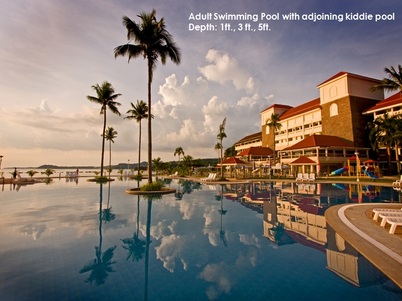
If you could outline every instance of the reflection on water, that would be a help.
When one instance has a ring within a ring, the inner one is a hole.
[[[98,286],[104,284],[107,278],[109,273],[114,272],[113,265],[117,262],[113,262],[114,251],[116,248],[116,246],[110,247],[106,251],[102,252],[102,246],[103,240],[102,227],[103,221],[108,222],[111,216],[110,208],[102,209],[103,201],[103,184],[99,184],[99,222],[99,242],[98,246],[95,246],[95,258],[82,268],[79,272],[80,274],[90,272],[89,277],[84,281],[92,284],[94,283]],[[108,191],[108,197],[110,194],[110,185]],[[108,206],[109,204],[109,197],[108,198]],[[105,215],[105,209],[107,213]]]
[[[124,194],[125,187],[140,185],[135,182],[116,181],[101,185],[80,180],[78,184],[60,179],[49,185],[35,184],[16,191],[4,191],[0,193],[0,263],[2,267],[0,274],[0,300],[251,300],[292,300],[296,299],[321,300],[401,300],[402,293],[363,257],[325,224],[324,211],[332,205],[347,202],[400,202],[398,192],[380,187],[355,187],[348,185],[276,183],[257,183],[225,185],[205,185],[187,181],[165,180],[166,185],[177,190],[175,194],[149,198]]]

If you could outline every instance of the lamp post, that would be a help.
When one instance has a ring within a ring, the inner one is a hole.
[[[0,168],[1,170],[1,166],[3,155],[0,155]]]
[[[359,171],[360,167],[359,156],[358,158],[359,152],[357,151],[354,153],[356,157],[356,173],[357,177],[356,181],[359,182]]]

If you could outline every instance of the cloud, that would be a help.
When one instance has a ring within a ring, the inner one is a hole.
[[[238,91],[243,89],[248,92],[252,92],[255,88],[255,84],[254,80],[250,75],[247,70],[240,67],[238,62],[232,57],[228,54],[214,49],[210,49],[205,57],[208,64],[202,67],[198,68],[199,72],[208,80],[222,84],[224,84],[227,82],[231,82]]]

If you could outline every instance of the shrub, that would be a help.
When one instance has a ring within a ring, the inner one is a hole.
[[[163,182],[157,181],[156,181],[152,183],[148,183],[142,186],[141,186],[140,190],[143,191],[161,191],[164,185]]]

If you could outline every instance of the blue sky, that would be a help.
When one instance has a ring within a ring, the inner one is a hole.
[[[99,165],[102,122],[98,106],[86,99],[86,95],[95,95],[90,86],[108,80],[122,96],[117,100],[122,103],[120,110],[123,115],[137,99],[146,101],[147,70],[145,61],[140,58],[127,62],[126,58],[114,58],[113,49],[117,46],[127,43],[126,30],[122,23],[124,14],[138,23],[138,13],[156,11],[158,19],[163,17],[169,31],[182,52],[182,60],[179,66],[168,61],[166,65],[158,65],[153,79],[153,122],[154,144],[153,157],[160,157],[164,161],[178,159],[173,156],[175,148],[181,146],[186,154],[196,158],[217,157],[214,147],[219,125],[225,117],[227,138],[223,141],[225,149],[244,136],[260,130],[259,112],[272,104],[279,103],[295,106],[320,96],[316,86],[341,70],[381,79],[385,76],[383,68],[402,64],[401,52],[402,10],[399,0],[385,1],[315,1],[311,0],[281,1],[266,0],[232,1],[189,1],[157,0],[153,1],[123,0],[109,1],[101,0],[73,1],[51,0],[24,0],[14,1],[0,0],[0,131],[0,155],[4,155],[2,167],[33,166],[44,164],[71,165]],[[113,145],[113,163],[137,161],[138,125],[134,122],[109,114],[108,123],[119,133]],[[300,15],[313,13],[352,14],[383,14],[395,20],[367,21],[306,21],[260,20],[262,13],[281,16],[293,12]],[[204,13],[258,14],[259,21],[189,21],[190,14]],[[198,32],[189,30],[189,23],[213,25],[220,29],[223,23],[231,23],[232,29],[249,22],[254,30],[260,24],[269,24],[270,31],[230,31]],[[143,139],[143,160],[146,158],[146,130]]]

